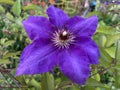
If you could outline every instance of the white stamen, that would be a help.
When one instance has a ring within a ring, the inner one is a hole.
[[[75,40],[74,41],[75,37],[72,33],[68,32],[70,31],[67,31],[63,30],[65,31],[61,30],[63,31],[60,30],[54,33],[53,34],[52,38],[51,38],[54,45],[60,49],[69,48],[70,44],[73,44]],[[64,36],[69,35],[68,38],[69,39],[67,39],[63,40],[65,39],[61,40],[60,35],[62,34]]]
[[[67,32],[65,31],[63,31],[62,35],[65,36],[67,35]]]

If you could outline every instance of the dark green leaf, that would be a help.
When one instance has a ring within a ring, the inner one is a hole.
[[[42,75],[42,79],[41,86],[42,90],[54,90],[54,80],[52,74],[48,73],[46,73]]]

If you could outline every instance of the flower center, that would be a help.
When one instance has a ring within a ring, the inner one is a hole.
[[[75,37],[71,32],[64,30],[60,30],[57,32],[53,33],[53,35],[52,40],[54,45],[61,49],[62,47],[62,49],[65,48],[69,48],[70,45],[73,44]]]
[[[68,37],[70,36],[68,32],[64,31],[60,33],[59,38],[64,41],[70,38]]]

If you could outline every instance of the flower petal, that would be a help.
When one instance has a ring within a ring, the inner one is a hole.
[[[69,16],[68,18],[67,14],[60,9],[57,8],[51,5],[51,6],[48,7],[47,12],[48,15],[51,23],[56,27],[59,29],[62,29],[66,21],[67,19],[68,21]]]
[[[46,72],[52,70],[52,68],[56,65],[57,61],[56,56],[57,58],[56,53],[56,49],[52,47],[53,46],[49,43],[48,42],[47,40],[44,40],[40,41],[35,41],[31,44],[26,47],[22,53],[20,60],[20,62],[17,69],[16,74],[16,76],[23,74],[37,74]]]
[[[76,47],[77,46],[83,50],[87,55],[87,56],[89,59],[89,63],[92,64],[98,64],[98,60],[100,55],[98,47],[96,44],[90,37],[80,36],[78,42],[76,43]]]
[[[79,35],[77,36],[92,36],[96,30],[98,22],[98,20],[97,16],[92,16],[88,18],[84,18],[77,16],[73,16],[75,17],[70,18],[66,23],[65,25],[67,29],[73,31],[77,34]]]
[[[82,84],[81,85],[85,84],[87,78],[89,77],[90,71],[89,65],[86,61],[87,58],[85,57],[83,52],[79,49],[77,48],[73,48],[69,51],[65,51],[60,54],[59,57],[60,61],[59,59],[59,65],[60,69],[63,73],[64,74],[70,79],[74,82],[78,84]],[[73,53],[73,49],[74,49],[74,51]]]
[[[44,17],[40,16],[29,16],[28,19],[24,20],[22,23],[25,29],[25,30],[27,33],[30,39],[33,40],[37,39],[41,37],[43,38],[44,37],[45,38],[49,36],[49,32],[53,32],[52,31],[51,25],[48,19]]]

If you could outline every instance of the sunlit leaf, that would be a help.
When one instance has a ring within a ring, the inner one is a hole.
[[[36,10],[37,6],[32,4],[31,4],[27,6],[23,6],[23,10],[25,11],[32,10]]]
[[[8,12],[6,15],[6,17],[10,20],[14,20],[14,17]]]
[[[20,54],[19,50],[18,52],[9,52],[2,56],[4,57],[2,58],[6,58],[15,56]]]
[[[21,7],[20,0],[17,0],[13,6],[12,8],[12,12],[15,14],[13,15],[20,16],[21,11]]]
[[[6,47],[13,44],[15,41],[14,40],[11,40],[7,41],[4,43],[4,47]]]
[[[111,35],[107,37],[106,47],[108,47],[115,43],[119,38],[120,40],[120,34],[113,34],[115,35]]]
[[[0,0],[0,3],[3,4],[13,5],[14,3],[14,1],[12,0]]]
[[[109,26],[106,26],[105,23],[101,22],[100,23],[96,31],[96,33],[108,34],[112,35],[116,33],[116,30],[113,28]]]
[[[0,59],[0,64],[10,64],[11,62],[7,59]]]
[[[99,48],[101,57],[99,61],[100,61],[101,65],[104,65],[105,67],[109,67],[112,62],[113,59],[103,48]]]
[[[115,58],[115,54],[116,48],[114,47],[108,47],[110,48],[105,48],[105,51],[113,58]]]
[[[99,46],[101,47],[105,47],[105,46],[107,39],[105,35],[100,35],[99,40]]]
[[[0,13],[5,13],[5,9],[0,5]]]

